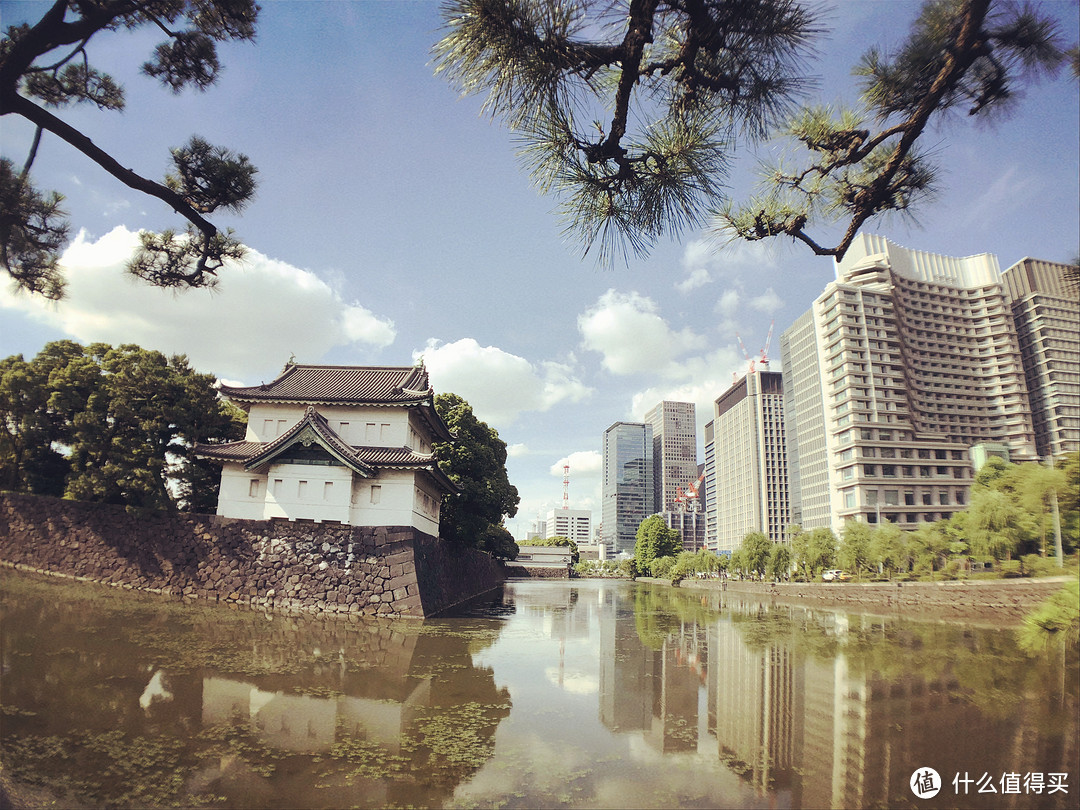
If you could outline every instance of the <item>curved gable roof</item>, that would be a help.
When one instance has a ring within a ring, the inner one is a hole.
[[[256,386],[220,386],[221,393],[230,399],[239,402],[293,402],[331,404],[412,404],[421,402],[433,396],[426,369],[422,366],[406,367],[369,367],[289,364],[274,381]]]
[[[295,444],[318,444],[340,462],[364,477],[374,476],[374,469],[357,456],[353,448],[343,442],[324,417],[317,412],[313,406],[309,406],[303,418],[281,436],[265,445],[261,445],[258,451],[244,459],[245,468],[249,470],[273,460]]]

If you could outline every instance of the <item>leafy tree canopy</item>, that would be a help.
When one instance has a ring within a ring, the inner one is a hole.
[[[760,576],[766,573],[773,545],[768,536],[761,532],[750,532],[743,539],[740,548],[743,564],[747,571]]]
[[[245,415],[217,397],[213,375],[196,373],[183,355],[170,357],[132,345],[116,347],[98,343],[84,347],[71,341],[49,342],[37,356],[28,362],[19,355],[0,360],[0,484],[4,489],[151,508],[179,508],[191,511],[212,511],[216,503],[220,469],[192,456],[194,443],[239,440],[244,434]]]
[[[435,396],[435,409],[456,437],[452,442],[436,443],[435,450],[440,468],[460,489],[460,493],[445,495],[442,506],[440,534],[445,539],[461,543],[509,559],[516,557],[517,547],[503,525],[504,518],[512,518],[517,512],[519,497],[517,489],[509,482],[506,467],[506,445],[496,430],[477,418],[469,404],[457,394],[446,393]]]
[[[141,247],[128,264],[131,274],[164,288],[213,286],[223,261],[242,257],[243,248],[230,232],[221,232],[206,218],[221,208],[239,212],[254,195],[256,170],[246,157],[196,137],[172,151],[173,171],[160,181],[151,180],[125,167],[120,156],[99,146],[53,111],[75,104],[92,104],[102,111],[122,111],[126,102],[123,86],[90,64],[91,41],[99,32],[146,27],[163,32],[165,38],[143,66],[143,72],[177,93],[190,86],[203,91],[215,82],[221,69],[216,49],[218,42],[254,40],[258,8],[254,0],[56,0],[36,25],[9,26],[0,41],[0,116],[19,116],[35,126],[34,139],[21,169],[6,158],[0,160],[0,262],[17,285],[55,300],[63,296],[64,280],[58,261],[70,233],[60,193],[36,190],[29,175],[44,133],[61,139],[129,187],[163,201],[188,222],[186,232],[141,233]]]
[[[859,229],[876,216],[912,208],[933,189],[938,171],[917,143],[931,121],[958,109],[984,119],[1007,107],[1025,81],[1057,70],[1067,58],[1054,23],[1031,7],[997,0],[927,0],[908,37],[893,54],[871,47],[853,70],[863,81],[861,102],[851,107],[796,106],[809,88],[806,60],[822,27],[810,4],[791,0],[624,0],[448,0],[444,7],[446,33],[436,47],[437,70],[468,93],[487,95],[485,109],[508,124],[522,143],[522,156],[539,190],[559,196],[567,232],[589,251],[597,243],[603,261],[618,247],[645,254],[664,233],[700,226],[711,209],[725,234],[751,241],[783,235],[806,244],[817,254],[842,257]],[[791,140],[802,150],[801,162],[768,168],[765,189],[743,205],[724,198],[723,184],[735,147],[770,136]],[[843,234],[835,246],[822,245],[812,230],[839,223]]]
[[[653,515],[643,520],[639,526],[636,536],[634,558],[637,570],[641,572],[651,571],[651,564],[653,560],[664,557],[675,557],[682,549],[680,532],[668,527],[661,515]]]

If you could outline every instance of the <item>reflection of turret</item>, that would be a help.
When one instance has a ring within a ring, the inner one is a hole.
[[[421,680],[403,702],[344,696],[327,698],[264,691],[249,683],[209,676],[203,680],[203,726],[208,727],[240,720],[251,723],[260,742],[268,747],[295,752],[314,752],[328,750],[340,736],[353,736],[384,747],[396,753],[400,750],[402,735],[416,715],[414,707],[430,701],[430,680]]]

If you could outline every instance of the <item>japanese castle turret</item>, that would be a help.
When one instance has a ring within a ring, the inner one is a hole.
[[[367,367],[288,364],[273,382],[248,387],[220,386],[221,395],[248,413],[247,433],[244,441],[196,446],[197,456],[222,463],[217,514],[225,517],[256,520],[279,519],[337,523],[360,526],[407,526],[438,537],[442,495],[456,491],[455,485],[438,469],[432,442],[453,440],[452,434],[434,409],[434,397],[424,365],[413,367]]]

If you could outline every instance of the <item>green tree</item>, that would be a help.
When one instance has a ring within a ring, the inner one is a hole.
[[[950,538],[946,530],[948,521],[939,521],[932,523],[922,523],[911,533],[908,539],[909,547],[916,566],[920,571],[929,571],[932,575],[935,570],[943,568],[949,552],[950,544]]]
[[[770,578],[778,580],[785,580],[789,578],[792,566],[793,556],[789,543],[772,543],[767,564],[767,574]]]
[[[550,538],[533,538],[519,541],[518,545],[531,546],[568,547],[571,553],[571,560],[573,564],[578,563],[580,556],[576,542],[570,538],[565,536],[554,536]]]
[[[809,549],[810,533],[804,531],[800,525],[792,524],[786,529],[792,553],[792,562],[798,576],[805,580],[812,578],[812,574],[809,559]]]
[[[811,530],[809,540],[807,545],[806,562],[811,578],[815,577],[825,570],[833,567],[836,561],[837,545],[837,540],[834,533],[826,527],[819,527]]]
[[[961,109],[976,120],[992,120],[1007,112],[1017,87],[1044,74],[1055,73],[1066,60],[1056,23],[1031,6],[981,0],[927,0],[906,41],[890,56],[875,47],[866,52],[853,72],[863,80],[860,107],[808,106],[792,117],[776,134],[796,142],[804,152],[802,164],[769,166],[762,176],[768,178],[761,194],[742,207],[728,206],[720,219],[735,235],[751,241],[782,235],[803,242],[816,254],[842,258],[857,233],[873,218],[892,212],[906,212],[933,193],[939,170],[917,143],[931,122]],[[819,244],[809,230],[840,223],[843,233],[833,247]]]
[[[447,33],[436,47],[436,70],[468,93],[487,94],[486,110],[505,121],[524,144],[523,156],[540,191],[562,197],[561,211],[567,230],[589,250],[597,242],[602,260],[619,247],[644,253],[666,232],[700,225],[710,206],[719,204],[733,140],[738,134],[755,141],[780,119],[808,83],[800,64],[818,27],[815,16],[801,5],[785,0],[670,2],[635,0],[617,8],[602,0],[451,0],[443,5]],[[606,109],[608,121],[595,120]]]
[[[1061,542],[1060,523],[1060,515],[1056,516],[1059,521],[1055,527],[1055,516],[1053,510],[1055,506],[1060,510],[1060,501],[1067,497],[1065,471],[1037,463],[1018,464],[1013,474],[1013,482],[1020,506],[1032,516],[1038,538],[1038,552],[1042,557],[1047,555],[1047,536],[1053,537],[1055,554],[1059,567],[1062,563],[1063,550]]]
[[[758,576],[764,576],[767,568],[773,544],[763,532],[750,532],[743,539],[740,548],[744,565],[747,571]]]
[[[1017,504],[1015,496],[1006,487],[992,488],[976,484],[972,489],[967,519],[968,537],[972,553],[977,556],[991,556],[997,559],[1011,559],[1020,549],[1021,542],[1028,533],[1024,514]],[[1001,482],[1009,481],[1008,477],[1002,475]]]
[[[84,2],[55,1],[35,25],[10,26],[0,41],[0,116],[20,116],[35,127],[35,135],[21,170],[10,159],[0,159],[0,263],[19,286],[53,299],[63,296],[64,280],[57,260],[68,239],[69,228],[59,192],[44,194],[33,186],[30,175],[44,133],[58,138],[129,187],[165,202],[188,221],[186,234],[142,232],[141,247],[129,263],[129,272],[151,283],[165,287],[213,286],[223,261],[243,256],[243,248],[230,231],[222,233],[206,218],[220,209],[239,211],[254,196],[256,171],[247,158],[193,136],[187,144],[172,150],[173,171],[158,183],[138,174],[72,124],[49,110],[89,103],[104,111],[121,111],[125,105],[124,89],[113,78],[90,65],[90,42],[98,32],[142,28],[164,32],[166,38],[143,66],[143,72],[177,93],[190,86],[203,91],[215,82],[221,70],[216,48],[218,43],[254,40],[258,7],[254,0],[96,0]]]
[[[1065,455],[1057,460],[1055,466],[1063,472],[1065,476],[1064,496],[1059,496],[1059,508],[1061,516],[1064,551],[1069,552],[1074,551],[1080,544],[1080,452],[1074,452]]]
[[[910,566],[910,554],[907,535],[894,523],[887,521],[875,526],[870,536],[868,559],[872,565],[880,566],[881,570],[890,577],[898,570],[907,571]]]
[[[68,466],[67,459],[52,445],[60,439],[59,429],[48,408],[49,397],[48,372],[41,363],[28,362],[19,354],[0,361],[0,489],[58,496],[63,493]]]
[[[445,539],[507,557],[510,550],[502,534],[493,530],[503,526],[503,520],[516,516],[519,500],[518,490],[509,482],[506,467],[506,445],[496,430],[477,418],[469,404],[457,394],[446,393],[435,396],[435,409],[455,435],[455,441],[434,445],[441,470],[460,488],[460,492],[445,496],[442,505],[440,535]]]
[[[639,572],[651,571],[650,565],[653,560],[662,557],[675,557],[681,550],[681,536],[679,532],[668,527],[661,515],[652,515],[642,521],[637,530],[634,554],[634,559]]]
[[[719,220],[725,231],[748,241],[783,235],[806,244],[817,254],[842,257],[857,232],[876,216],[911,208],[932,191],[937,173],[918,141],[932,121],[962,107],[979,119],[991,118],[1016,95],[1014,88],[1042,72],[1054,72],[1066,60],[1054,23],[1029,7],[988,0],[928,0],[905,43],[891,57],[870,48],[855,71],[864,79],[859,108],[791,107],[807,86],[802,60],[823,28],[809,6],[787,0],[634,0],[613,6],[605,0],[451,0],[444,5],[445,35],[436,47],[436,69],[468,93],[487,94],[486,110],[506,123],[524,143],[523,157],[540,191],[559,195],[568,232],[589,249],[598,240],[602,259],[619,246],[644,254],[665,232],[698,227],[708,209],[721,207]],[[794,141],[805,154],[801,163],[769,167],[763,192],[740,207],[722,196],[725,174],[738,139],[752,143],[770,134]],[[842,236],[833,248],[818,243],[810,231],[839,222]],[[609,120],[596,121],[597,110],[608,110]]]
[[[855,574],[861,574],[870,570],[872,529],[868,524],[861,521],[846,520],[841,531],[841,541],[837,553],[837,561],[840,567]]]
[[[217,398],[213,375],[196,373],[183,356],[167,357],[129,344],[115,348],[102,343],[83,347],[69,340],[48,344],[28,365],[19,358],[7,358],[0,367],[12,373],[25,365],[23,396],[16,404],[23,409],[22,420],[25,424],[32,404],[31,424],[40,427],[38,455],[19,455],[9,426],[19,423],[8,395],[0,406],[9,431],[0,454],[0,467],[18,490],[64,495],[75,499],[163,509],[207,510],[215,504],[220,473],[192,456],[195,443],[240,439],[244,431],[244,414]],[[34,484],[43,447],[53,450],[48,462],[53,473],[44,486]],[[7,380],[0,380],[6,393]]]

